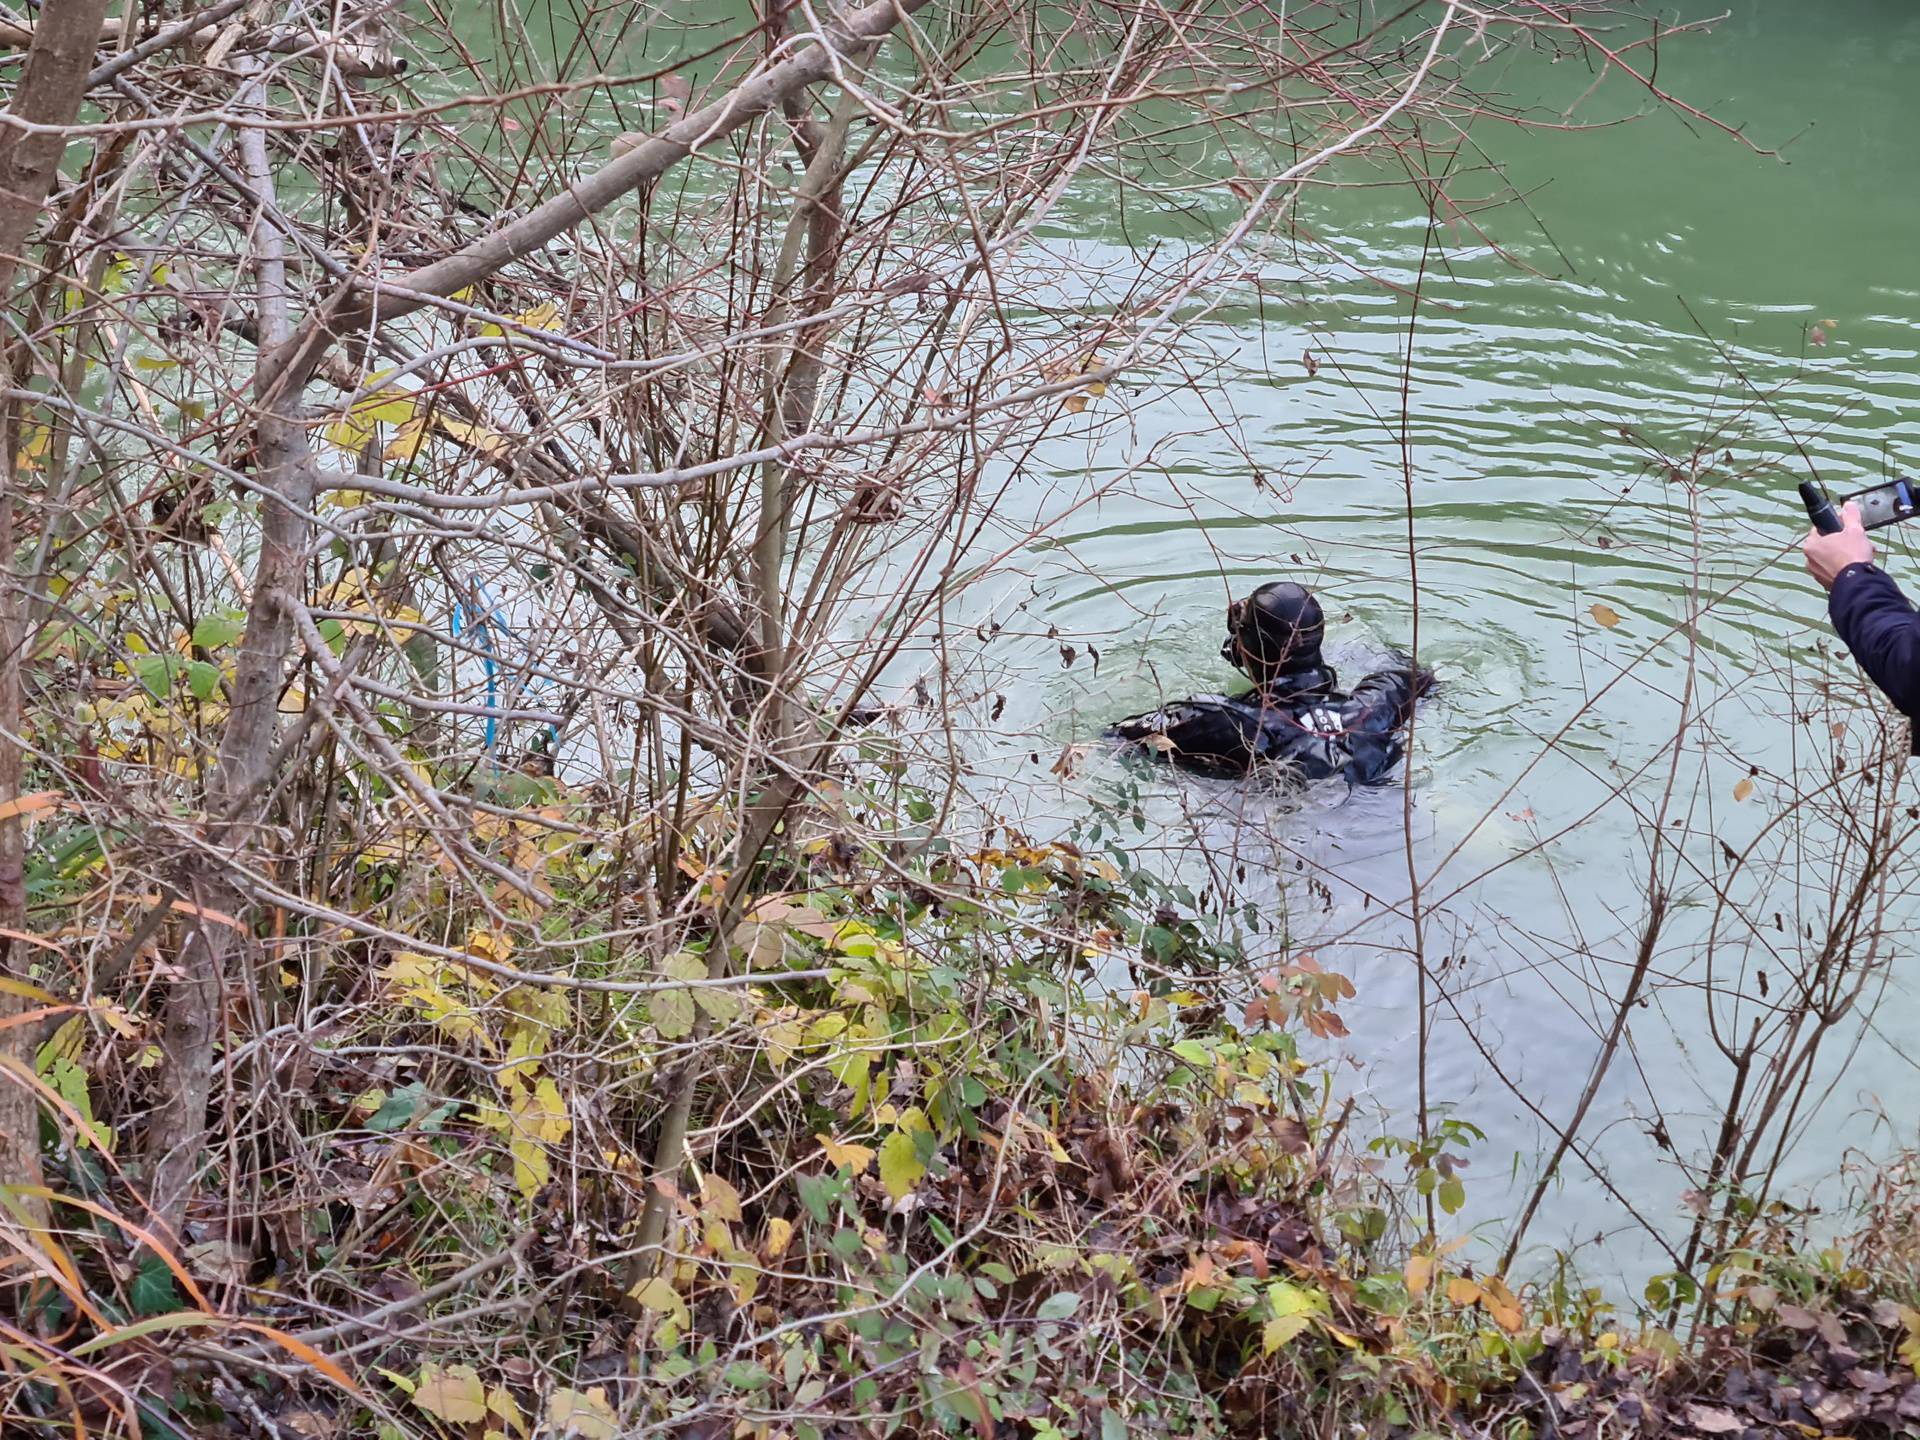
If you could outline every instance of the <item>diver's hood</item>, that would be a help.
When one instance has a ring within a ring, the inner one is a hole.
[[[1229,608],[1229,633],[1220,650],[1224,658],[1248,674],[1263,691],[1273,697],[1333,688],[1333,675],[1322,660],[1321,649],[1324,636],[1324,612],[1311,591],[1297,583],[1280,581],[1265,584]]]

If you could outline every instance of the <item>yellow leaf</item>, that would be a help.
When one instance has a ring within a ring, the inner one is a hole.
[[[1066,413],[1075,414],[1083,412],[1087,407],[1088,401],[1085,395],[1076,393],[1066,396],[1063,402],[1063,408]]]
[[[383,458],[389,460],[410,460],[417,454],[426,438],[427,426],[423,419],[416,417],[402,425],[395,437],[383,450]]]
[[[1464,1277],[1453,1277],[1448,1281],[1446,1292],[1447,1298],[1452,1304],[1464,1306],[1472,1304],[1480,1298],[1480,1287],[1473,1281]]]
[[[1425,1293],[1434,1273],[1434,1262],[1431,1256],[1415,1254],[1409,1257],[1405,1269],[1405,1279],[1408,1292],[1411,1297],[1418,1298]]]
[[[637,1284],[629,1292],[630,1297],[643,1309],[666,1316],[675,1323],[683,1325],[689,1321],[690,1313],[685,1302],[666,1277],[660,1276]]]
[[[793,1227],[790,1221],[778,1217],[769,1218],[767,1229],[767,1236],[763,1249],[763,1253],[768,1261],[777,1261],[783,1257],[791,1242]]]
[[[1611,629],[1619,624],[1621,619],[1620,615],[1608,605],[1597,602],[1591,606],[1589,612],[1593,619],[1603,628]]]
[[[1755,783],[1751,777],[1744,777],[1736,784],[1733,790],[1733,797],[1736,802],[1743,802],[1752,796],[1755,790]]]
[[[487,1392],[475,1369],[468,1365],[456,1365],[444,1368],[429,1365],[422,1367],[412,1398],[416,1406],[439,1418],[460,1426],[470,1425],[483,1419],[487,1413]]]
[[[559,328],[559,310],[557,305],[550,301],[545,301],[515,317],[520,324],[530,329],[551,331]]]
[[[492,930],[476,927],[469,930],[464,947],[468,953],[498,964],[505,964],[511,956],[513,947],[510,937]]]
[[[701,1182],[703,1211],[712,1218],[737,1223],[742,1220],[741,1200],[737,1189],[727,1181],[709,1172],[703,1176]]]
[[[528,1424],[511,1395],[505,1388],[496,1386],[488,1392],[488,1408],[503,1424],[520,1436],[527,1436],[529,1432]]]
[[[571,1128],[564,1101],[554,1080],[547,1078],[515,1099],[509,1117],[509,1154],[513,1163],[515,1184],[525,1198],[531,1200],[551,1177],[551,1165],[545,1145],[563,1140]]]
[[[484,426],[448,417],[442,417],[436,422],[439,431],[453,439],[474,449],[484,457],[492,459],[506,458],[512,451],[512,443],[503,435]]]
[[[1305,1330],[1311,1322],[1310,1315],[1299,1313],[1277,1317],[1266,1322],[1263,1331],[1263,1353],[1271,1354],[1280,1349]]]
[[[905,1198],[927,1172],[927,1166],[918,1158],[917,1131],[903,1124],[889,1134],[880,1146],[878,1154],[879,1176],[888,1194],[897,1201]]]
[[[843,1165],[851,1167],[854,1174],[858,1175],[864,1172],[876,1153],[872,1147],[839,1141],[824,1135],[816,1135],[830,1163],[837,1168]]]
[[[614,1440],[618,1426],[617,1418],[601,1386],[583,1392],[571,1389],[556,1390],[549,1400],[545,1415],[545,1427],[555,1440],[571,1437],[575,1440]]]

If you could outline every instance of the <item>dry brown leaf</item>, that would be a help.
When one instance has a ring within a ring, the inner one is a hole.
[[[1481,1282],[1482,1301],[1488,1313],[1498,1326],[1509,1333],[1517,1333],[1524,1325],[1524,1310],[1504,1281],[1497,1277],[1490,1277]]]
[[[1690,1402],[1687,1407],[1687,1421],[1692,1428],[1704,1434],[1728,1434],[1741,1432],[1747,1428],[1746,1423],[1729,1409]]]
[[[1621,617],[1614,609],[1602,602],[1596,602],[1590,608],[1589,612],[1591,616],[1602,628],[1611,629],[1620,623]]]
[[[1743,802],[1752,796],[1755,790],[1755,783],[1751,777],[1744,777],[1736,784],[1733,790],[1733,797],[1736,802]]]
[[[1409,1257],[1405,1269],[1405,1279],[1408,1292],[1410,1296],[1417,1299],[1425,1293],[1433,1276],[1434,1264],[1432,1256],[1415,1254]]]
[[[0,804],[0,822],[5,820],[51,808],[57,805],[65,798],[63,792],[53,791],[44,791],[20,796]]]

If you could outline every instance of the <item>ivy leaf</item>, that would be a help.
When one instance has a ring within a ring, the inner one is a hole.
[[[384,1098],[374,1112],[364,1123],[364,1129],[380,1133],[390,1133],[405,1128],[425,1095],[425,1085],[416,1080]]]
[[[149,1254],[140,1261],[128,1291],[129,1304],[137,1316],[152,1316],[170,1313],[179,1309],[181,1303],[171,1271],[159,1257]]]

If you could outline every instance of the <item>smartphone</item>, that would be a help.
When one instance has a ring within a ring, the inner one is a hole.
[[[1850,501],[1859,505],[1863,526],[1870,530],[1905,521],[1920,513],[1920,497],[1913,482],[1903,478],[1847,495],[1842,503]]]

